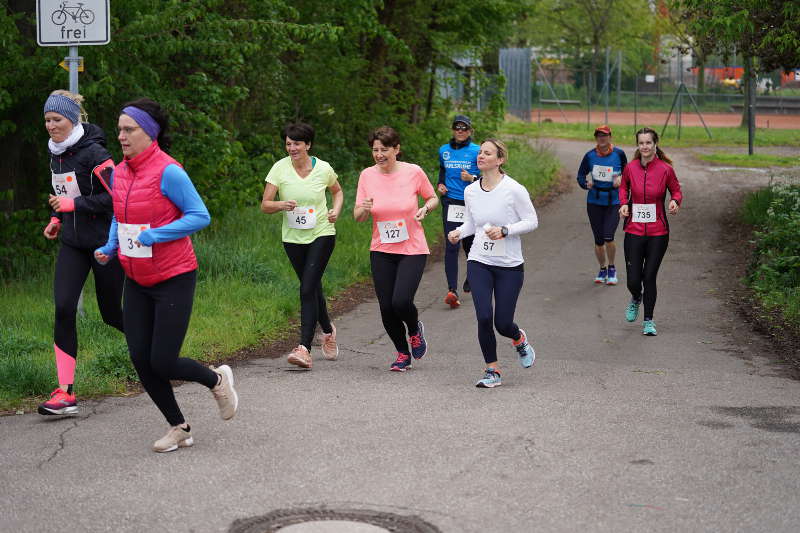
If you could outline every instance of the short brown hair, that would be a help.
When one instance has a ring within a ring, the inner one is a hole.
[[[397,147],[400,143],[400,137],[396,130],[389,126],[381,126],[370,133],[368,140],[369,146],[372,147],[375,140],[379,140],[384,146],[391,147]]]

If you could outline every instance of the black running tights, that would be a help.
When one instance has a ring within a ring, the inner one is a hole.
[[[659,268],[668,246],[669,235],[655,236],[641,236],[625,233],[624,250],[626,263],[627,281],[627,286],[634,300],[644,302],[644,320],[652,320],[657,296],[657,289],[656,280]]]
[[[96,298],[101,317],[105,323],[121,331],[123,327],[122,308],[122,297],[124,273],[116,257],[103,266],[96,262],[93,257],[93,250],[76,248],[62,243],[59,250],[55,266],[54,287],[55,318],[54,323],[54,343],[60,350],[74,358],[77,358],[77,341],[76,318],[77,306],[81,292],[90,270],[94,274]]]
[[[217,384],[218,374],[192,359],[179,357],[180,350],[187,331],[192,309],[194,291],[196,282],[196,270],[172,277],[151,287],[145,287],[126,277],[123,309],[125,333],[132,362],[146,391],[171,426],[175,426],[185,422],[174,395],[170,380],[176,380],[197,382],[211,388]]]
[[[371,267],[375,291],[378,299],[383,324],[398,353],[410,354],[406,333],[413,335],[418,332],[418,311],[413,301],[421,279],[428,255],[405,255],[371,251]]]
[[[495,328],[503,336],[516,341],[520,336],[520,329],[514,321],[514,316],[518,297],[522,288],[524,279],[524,271],[520,268],[506,268],[483,264],[477,261],[472,260],[467,262],[467,278],[472,289],[473,300],[478,324],[478,339],[486,365],[497,361],[497,340],[494,332]],[[492,304],[494,296],[495,310]]]
[[[320,236],[309,244],[284,243],[284,249],[300,281],[301,321],[301,330],[300,343],[310,351],[313,337],[318,322],[324,333],[333,332],[322,287],[322,277],[335,246],[335,235]]]

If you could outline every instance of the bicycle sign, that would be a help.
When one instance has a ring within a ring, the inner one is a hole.
[[[107,44],[110,40],[109,0],[37,0],[37,41],[40,46],[61,46],[102,45]]]
[[[57,25],[64,25],[67,19],[67,16],[71,17],[74,22],[80,22],[81,24],[88,25],[94,21],[95,17],[94,12],[83,7],[84,3],[78,3],[77,6],[70,6],[65,2],[60,4],[59,9],[53,12],[51,16],[52,22]]]

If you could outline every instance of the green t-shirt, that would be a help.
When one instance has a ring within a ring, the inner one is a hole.
[[[327,218],[328,209],[325,191],[337,181],[337,176],[330,164],[318,158],[314,158],[314,164],[311,172],[306,178],[301,178],[294,169],[290,157],[287,156],[274,164],[264,181],[277,187],[279,198],[283,200],[293,200],[298,203],[294,211],[285,211],[280,213],[282,217],[282,242],[301,244],[309,244],[319,237],[335,234],[335,227]]]

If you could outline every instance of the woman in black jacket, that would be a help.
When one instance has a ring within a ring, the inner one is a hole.
[[[61,237],[54,278],[55,321],[54,326],[54,347],[59,386],[53,392],[50,399],[39,406],[38,412],[43,415],[65,415],[77,413],[78,408],[73,389],[77,352],[76,312],[79,298],[90,269],[94,274],[98,306],[104,322],[122,331],[123,326],[121,304],[124,275],[117,259],[112,260],[105,268],[93,260],[94,250],[106,243],[113,210],[108,180],[114,165],[106,146],[105,134],[98,126],[80,121],[87,116],[82,107],[83,96],[60,90],[51,93],[44,105],[45,126],[50,136],[49,142],[51,177],[54,194],[50,195],[49,202],[53,212],[44,233],[45,237],[52,240]]]

